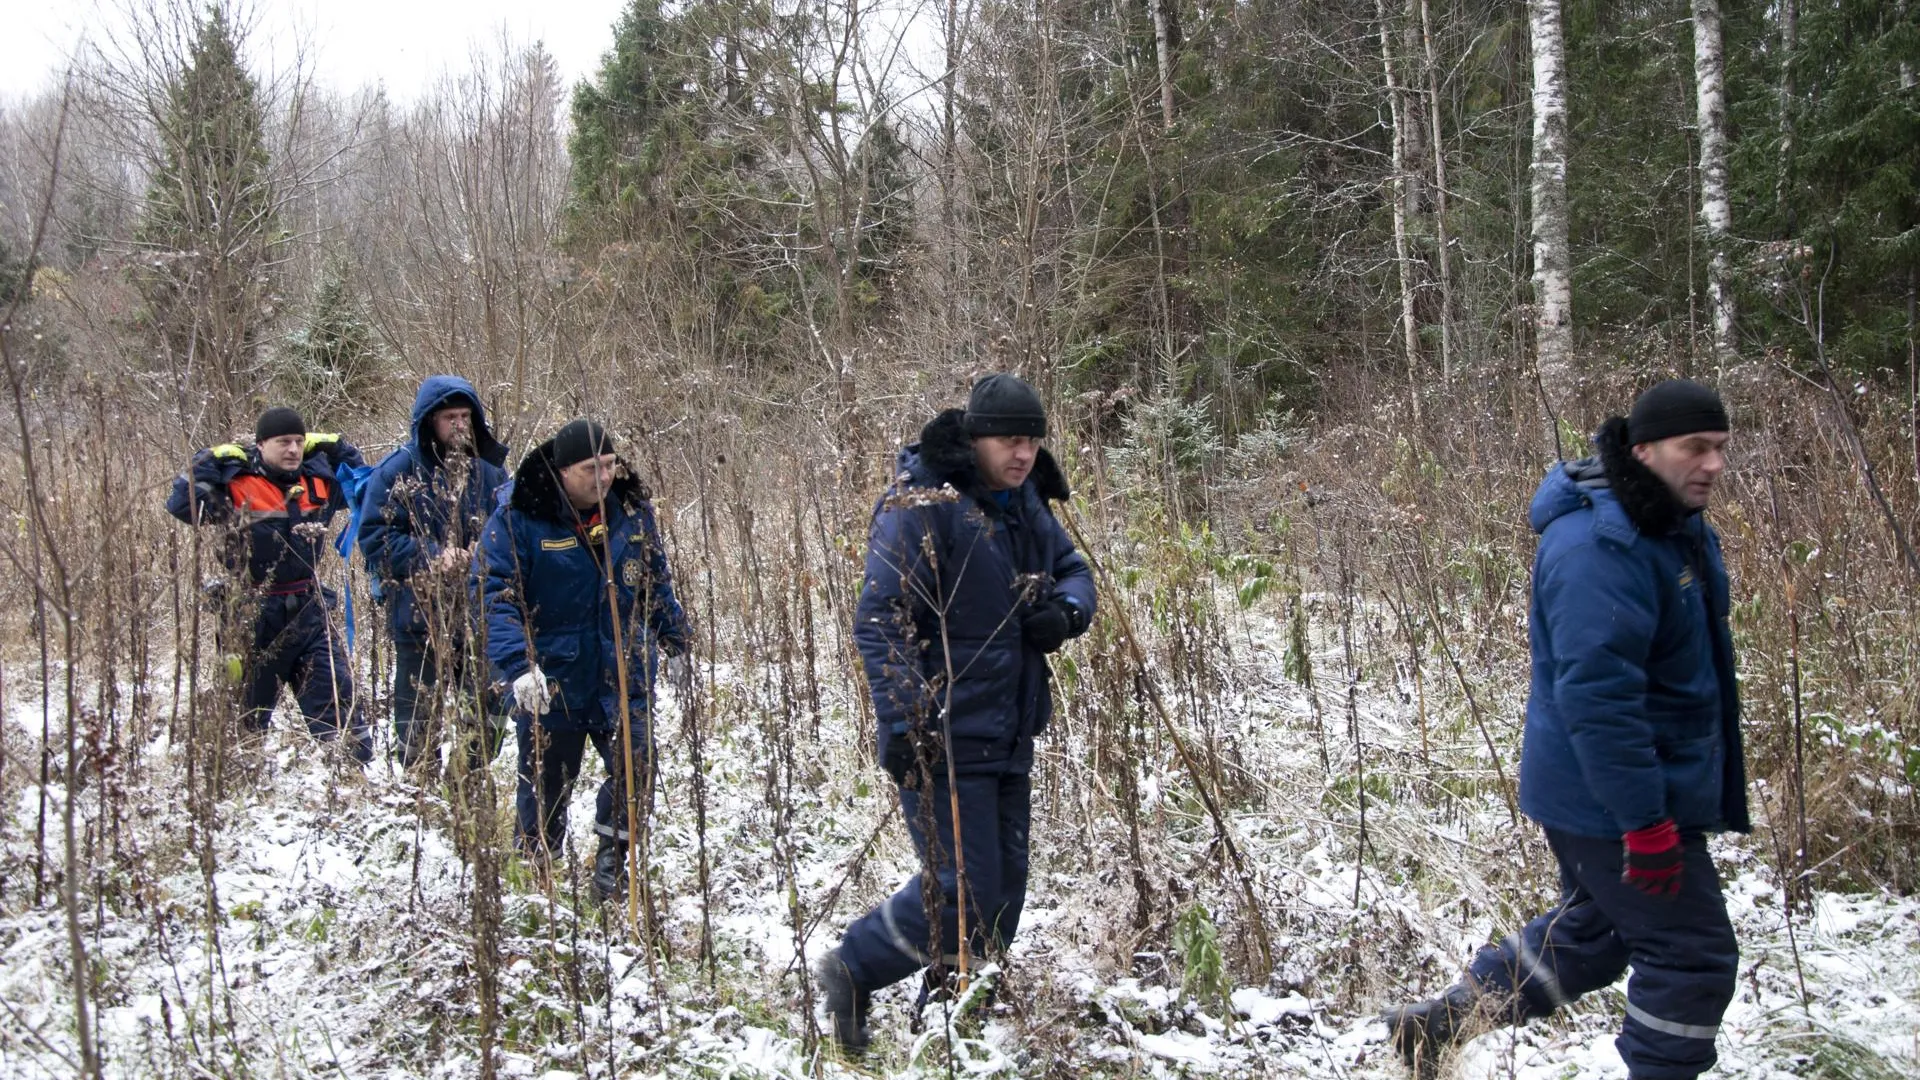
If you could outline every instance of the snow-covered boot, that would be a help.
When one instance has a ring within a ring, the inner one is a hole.
[[[830,1036],[845,1057],[856,1058],[863,1056],[870,1042],[868,1023],[870,992],[856,984],[838,949],[833,949],[823,956],[816,969],[816,977],[823,995]]]
[[[1438,998],[1388,1009],[1382,1015],[1395,1050],[1421,1080],[1437,1077],[1439,1057],[1461,1039],[1477,1013],[1483,997],[1480,990],[1469,982],[1454,985]]]
[[[596,899],[602,903],[622,899],[626,894],[627,882],[626,845],[613,838],[602,835],[599,839],[594,862],[591,884]]]

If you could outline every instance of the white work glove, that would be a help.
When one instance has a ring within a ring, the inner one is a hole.
[[[526,673],[514,680],[512,687],[514,701],[521,710],[534,717],[539,717],[547,711],[553,696],[546,676],[536,664]]]
[[[684,653],[680,655],[667,657],[665,665],[668,685],[672,688],[677,698],[684,702],[691,697],[694,687],[694,669],[691,654]]]

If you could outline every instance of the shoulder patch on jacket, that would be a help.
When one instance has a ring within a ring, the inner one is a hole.
[[[574,536],[556,539],[542,539],[541,544],[542,550],[553,551],[569,550],[578,547],[578,540]]]

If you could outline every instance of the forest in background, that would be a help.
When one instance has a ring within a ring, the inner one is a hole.
[[[503,42],[414,102],[317,88],[307,70],[256,67],[244,8],[137,4],[45,93],[0,105],[0,302],[7,386],[0,617],[0,802],[39,801],[33,837],[8,818],[0,909],[60,903],[81,956],[87,911],[136,899],[128,803],[165,763],[185,769],[194,856],[208,865],[233,785],[229,705],[208,689],[212,624],[194,614],[214,560],[159,505],[192,450],[246,432],[263,405],[287,402],[376,455],[401,440],[414,385],[436,371],[469,376],[517,452],[577,413],[600,417],[636,444],[706,642],[707,694],[686,722],[693,741],[763,728],[859,745],[864,723],[846,634],[867,516],[901,442],[985,371],[1018,371],[1048,397],[1083,544],[1102,568],[1107,616],[1064,673],[1068,758],[1056,794],[1107,806],[1131,943],[1168,945],[1196,895],[1209,898],[1228,972],[1256,983],[1278,962],[1261,890],[1278,871],[1244,865],[1227,821],[1271,805],[1243,710],[1244,620],[1271,624],[1318,768],[1299,778],[1351,857],[1416,881],[1442,870],[1368,835],[1370,799],[1451,820],[1510,805],[1525,668],[1526,502],[1544,469],[1654,378],[1683,373],[1718,385],[1735,411],[1734,464],[1712,516],[1726,538],[1760,827],[1752,842],[1792,899],[1816,887],[1913,892],[1920,869],[1920,558],[1920,367],[1915,360],[1920,264],[1920,16],[1903,0],[1176,3],[656,3],[636,0],[613,28],[598,75],[567,87],[537,44]],[[1144,769],[1197,794],[1198,856],[1171,890],[1135,811]],[[1504,905],[1527,908],[1538,844],[1523,825],[1485,872]],[[1359,713],[1362,689],[1397,695],[1416,734],[1404,746],[1372,747]],[[818,779],[802,745],[771,757],[761,780],[781,828],[790,790]],[[1379,957],[1339,992],[1367,1001],[1395,977]],[[370,693],[382,694],[382,645],[361,595]]]

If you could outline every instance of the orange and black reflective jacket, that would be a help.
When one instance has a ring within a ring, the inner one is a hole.
[[[311,451],[291,481],[273,480],[254,447],[245,449],[244,456],[204,449],[195,455],[188,473],[176,477],[168,503],[169,513],[190,524],[214,524],[231,530],[232,542],[221,547],[222,557],[231,571],[264,588],[295,586],[314,580],[327,544],[325,529],[335,512],[345,507],[345,499],[333,470],[338,465],[360,465],[360,454],[351,444],[333,441]],[[319,525],[320,529],[299,529],[307,524]]]

